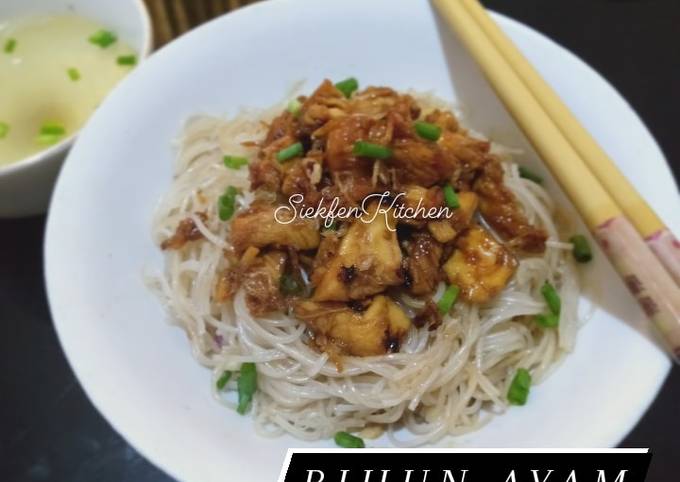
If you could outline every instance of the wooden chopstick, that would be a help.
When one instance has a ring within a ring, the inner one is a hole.
[[[575,117],[554,91],[491,18],[478,0],[461,0],[465,7],[534,96],[584,161],[590,170],[597,178],[634,226],[679,285],[680,283],[680,250],[678,242],[672,233],[625,177],[607,154]]]
[[[465,6],[462,0],[433,0],[434,5],[447,23],[458,36],[482,70],[499,97],[571,200],[598,241],[616,269],[649,318],[659,330],[676,361],[680,364],[680,289],[658,260],[609,194],[589,169],[585,162],[539,102]]]

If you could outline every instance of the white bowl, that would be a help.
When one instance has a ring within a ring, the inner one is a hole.
[[[522,160],[542,173],[551,192],[560,200],[560,191],[456,38],[444,29],[426,0],[345,0],[336,3],[313,0],[272,0],[247,7],[200,27],[159,51],[114,90],[86,127],[60,173],[46,229],[45,266],[50,307],[61,344],[77,376],[96,407],[142,454],[181,481],[275,481],[288,447],[330,447],[332,440],[311,444],[288,437],[269,439],[255,434],[252,420],[223,407],[211,398],[211,373],[193,358],[184,332],[167,324],[163,307],[142,281],[145,269],[162,270],[162,255],[150,238],[151,219],[160,197],[170,187],[175,153],[171,145],[186,118],[197,113],[234,114],[243,106],[266,107],[283,100],[297,80],[305,79],[307,93],[323,78],[340,79],[355,75],[363,85],[389,85],[399,89],[431,90],[466,107],[468,125],[506,144],[527,150]],[[533,389],[528,405],[498,416],[478,432],[442,441],[444,447],[604,447],[616,445],[647,409],[670,368],[668,357],[645,332],[644,315],[599,249],[594,249],[595,259],[582,270],[585,281],[583,307],[593,300],[595,312],[579,333],[575,349],[546,381]],[[641,121],[620,95],[590,67],[549,39],[506,17],[496,16],[502,28],[510,35],[673,230],[680,232],[679,197],[664,157]],[[385,439],[368,442],[375,447],[386,443]]]
[[[142,0],[121,0],[111,1],[89,0],[1,0],[0,5],[0,20],[22,16],[65,13],[75,13],[94,20],[112,29],[129,45],[138,52],[138,59],[144,59],[150,54],[152,47],[152,27],[146,6]],[[5,166],[0,166],[0,218],[25,216],[43,213],[47,210],[54,183],[63,161],[79,132],[77,132],[55,145],[21,160]]]

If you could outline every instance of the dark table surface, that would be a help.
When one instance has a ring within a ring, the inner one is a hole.
[[[66,481],[70,482],[113,481],[165,481],[170,479],[144,459],[121,438],[92,406],[67,364],[57,340],[48,309],[43,281],[42,248],[45,217],[41,216],[22,220],[0,220],[0,355],[2,362],[0,373],[0,481]],[[680,138],[677,117],[680,113],[680,53],[678,37],[680,26],[680,1],[627,0],[487,0],[486,4],[541,31],[576,53],[606,77],[627,98],[655,135],[670,162],[677,180],[680,173]],[[627,447],[651,447],[653,454],[648,482],[668,482],[680,480],[680,395],[680,369],[675,366],[655,402],[635,429],[620,445]]]

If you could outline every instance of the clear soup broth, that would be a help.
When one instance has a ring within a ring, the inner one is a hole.
[[[0,167],[21,160],[54,144],[76,132],[86,121],[113,86],[125,76],[136,62],[135,51],[116,37],[116,33],[93,21],[74,14],[61,14],[10,19],[0,19]]]

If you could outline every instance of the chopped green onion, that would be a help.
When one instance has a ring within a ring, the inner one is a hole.
[[[339,446],[345,448],[365,448],[364,440],[359,437],[350,434],[346,432],[337,432],[334,437],[335,443]]]
[[[61,125],[57,123],[51,122],[46,122],[42,126],[36,139],[37,143],[44,145],[51,145],[57,143],[66,133],[65,128]]]
[[[301,110],[302,106],[302,104],[297,99],[293,99],[289,101],[287,108],[288,112],[290,113],[294,116],[298,116]]]
[[[547,303],[550,310],[554,315],[559,316],[561,309],[561,300],[555,288],[547,281],[542,285],[541,292]]]
[[[288,274],[283,274],[280,279],[279,286],[280,292],[285,295],[290,296],[297,295],[301,294],[304,290],[304,285],[297,279],[295,277]]]
[[[77,81],[81,78],[80,73],[77,68],[67,68],[67,73],[69,77],[72,81]]]
[[[588,241],[586,237],[582,235],[573,235],[569,240],[573,245],[572,253],[576,261],[580,263],[584,263],[588,262],[592,260],[592,252]]]
[[[385,146],[368,142],[362,141],[357,141],[354,145],[353,150],[353,154],[357,156],[361,156],[366,157],[377,159],[386,159],[392,157],[392,150]]]
[[[458,197],[452,186],[447,184],[443,189],[445,199],[447,206],[453,209],[456,209],[460,207],[460,205]]]
[[[304,153],[304,149],[302,143],[298,142],[281,150],[277,154],[277,160],[281,163],[285,162],[301,155]]]
[[[40,134],[45,135],[64,135],[66,131],[64,127],[57,123],[51,122],[47,122],[42,125],[40,130]]]
[[[515,405],[525,405],[527,400],[531,384],[532,378],[528,370],[522,368],[518,369],[509,389],[507,396],[509,403]]]
[[[543,182],[543,178],[529,169],[523,166],[519,166],[519,173],[520,177],[530,180],[538,184],[540,184]]]
[[[237,170],[243,166],[248,164],[248,159],[244,157],[234,156],[224,156],[223,159],[224,165],[229,168]]]
[[[534,321],[539,325],[546,328],[553,328],[559,326],[559,316],[551,312],[547,314],[539,314],[535,316]]]
[[[89,42],[96,45],[100,46],[102,48],[106,48],[116,42],[117,38],[116,34],[110,31],[104,30],[99,30],[88,38]]]
[[[351,97],[352,93],[358,89],[358,82],[356,78],[351,77],[346,79],[335,84],[335,87],[342,92],[344,96],[348,98]]]
[[[235,199],[239,191],[234,186],[229,186],[223,195],[219,197],[218,202],[218,210],[219,216],[222,221],[226,221],[230,219],[233,215],[235,211]]]
[[[419,136],[425,139],[436,142],[440,138],[442,131],[441,127],[434,124],[421,121],[416,121],[414,125],[416,132]]]
[[[441,314],[445,314],[449,312],[456,302],[461,289],[455,285],[449,285],[440,299],[437,303],[437,306]]]
[[[123,56],[118,56],[117,59],[117,64],[123,66],[131,66],[136,65],[137,61],[137,57],[134,55],[127,55]]]
[[[12,38],[9,38],[5,43],[4,48],[4,52],[9,54],[12,53],[15,49],[17,44],[16,39]]]
[[[232,375],[232,371],[224,371],[223,373],[217,381],[216,386],[218,390],[223,390],[226,385],[230,379]]]
[[[237,382],[238,394],[238,405],[237,412],[242,415],[245,414],[257,388],[257,371],[254,363],[244,363],[240,369],[240,375]]]
[[[0,139],[5,138],[8,134],[10,130],[10,125],[4,122],[0,122]]]

